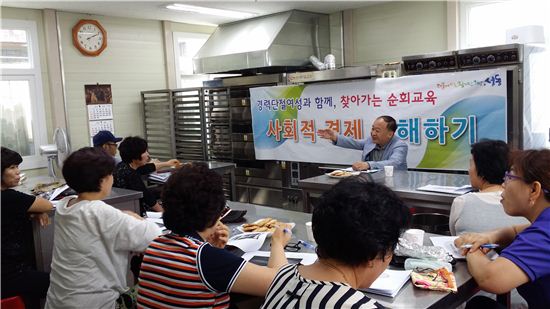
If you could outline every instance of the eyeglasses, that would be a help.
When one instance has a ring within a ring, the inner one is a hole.
[[[524,178],[511,174],[511,172],[507,171],[504,176],[503,179],[505,183],[506,183],[512,180],[520,180],[526,183],[528,183]],[[550,194],[550,190],[542,188],[542,191],[547,194]]]
[[[511,174],[511,172],[507,171],[504,176],[503,179],[504,182],[508,182],[512,180],[520,180],[524,182],[526,182],[524,178]]]

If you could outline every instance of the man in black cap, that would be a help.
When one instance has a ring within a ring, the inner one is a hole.
[[[101,148],[109,154],[115,158],[115,163],[118,164],[122,160],[116,156],[117,150],[117,143],[120,142],[123,138],[115,137],[110,131],[102,130],[97,133],[97,134],[93,136],[93,146]]]

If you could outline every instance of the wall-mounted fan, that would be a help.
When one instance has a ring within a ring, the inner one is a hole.
[[[48,166],[49,176],[57,178],[56,168],[62,169],[61,168],[64,160],[69,154],[71,150],[67,135],[64,129],[60,128],[56,128],[53,135],[53,140],[55,144],[52,144],[40,146],[40,154],[47,156],[48,160]]]

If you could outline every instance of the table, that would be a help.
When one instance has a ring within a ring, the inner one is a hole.
[[[449,194],[421,191],[417,191],[416,188],[430,184],[434,185],[449,186],[461,186],[469,184],[469,175],[439,173],[415,171],[403,171],[395,170],[393,177],[385,177],[384,170],[369,174],[363,173],[358,177],[365,177],[377,183],[384,184],[390,188],[410,207],[414,207],[438,209],[449,211],[453,200],[457,196]],[[342,179],[332,178],[326,175],[321,175],[305,179],[299,181],[298,185],[303,191],[304,212],[312,212],[311,195],[319,195],[328,190]]]
[[[395,298],[387,297],[375,294],[365,293],[370,297],[391,308],[453,308],[467,300],[479,291],[477,284],[468,271],[465,261],[458,261],[453,270],[458,288],[458,293],[454,294],[435,291],[424,290],[414,287],[411,281],[408,281]],[[260,218],[271,217],[280,221],[297,223],[293,230],[293,237],[292,242],[298,239],[307,240],[305,226],[305,222],[311,221],[311,214],[244,203],[234,202],[228,202],[231,209],[247,210],[246,218],[246,222],[253,222]],[[433,234],[425,233],[424,244],[431,245],[429,238]],[[260,250],[269,251],[269,241],[266,241]],[[234,235],[235,228],[238,224],[228,224]],[[303,247],[300,251],[307,252],[314,252]]]
[[[49,213],[50,219],[50,225],[43,227],[35,220],[33,220],[33,232],[34,246],[37,270],[46,272],[50,272],[53,250],[55,210]],[[113,187],[109,196],[102,201],[120,210],[129,210],[140,214],[140,206],[139,199],[143,196],[142,192]],[[13,189],[30,194],[31,189],[38,183],[50,183],[56,180],[51,177],[44,176],[42,177],[34,177],[29,179],[23,184]]]
[[[208,168],[215,171],[221,175],[229,173],[230,177],[230,181],[231,199],[236,199],[237,194],[236,191],[235,174],[235,170],[236,164],[231,162],[207,161],[197,161],[207,164]],[[160,181],[159,181],[147,178],[148,182],[157,185],[161,185],[165,183]]]

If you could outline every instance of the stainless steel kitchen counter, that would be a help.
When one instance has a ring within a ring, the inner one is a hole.
[[[415,189],[429,184],[433,185],[450,186],[461,186],[469,184],[469,179],[468,175],[427,172],[413,171],[394,171],[393,177],[385,177],[384,171],[379,171],[371,174],[362,173],[359,177],[367,178],[377,183],[384,184],[393,190],[398,196],[404,200],[407,206],[424,208],[439,209],[448,211],[456,195],[421,191]],[[303,190],[304,208],[304,212],[311,212],[312,208],[311,201],[311,195],[318,195],[330,189],[335,184],[342,180],[337,178],[332,178],[326,175],[318,176],[300,180],[298,185]]]
[[[411,281],[408,281],[398,294],[393,298],[370,293],[365,294],[378,301],[385,306],[392,308],[453,308],[466,301],[479,290],[477,284],[468,271],[466,262],[463,260],[458,262],[452,269],[455,275],[458,292],[455,294],[436,291],[426,290],[414,287]],[[230,207],[237,210],[248,210],[245,218],[247,222],[251,223],[261,218],[270,217],[285,222],[293,222],[297,224],[292,231],[293,234],[291,242],[295,242],[299,239],[303,240],[307,240],[305,222],[311,221],[311,214],[251,204],[235,202],[228,202]],[[425,233],[424,245],[432,245],[429,236],[437,236],[434,234]],[[270,251],[270,242],[267,238],[261,249],[263,251]],[[233,231],[238,224],[228,224]],[[303,248],[299,251],[306,252],[312,252],[314,251]]]

